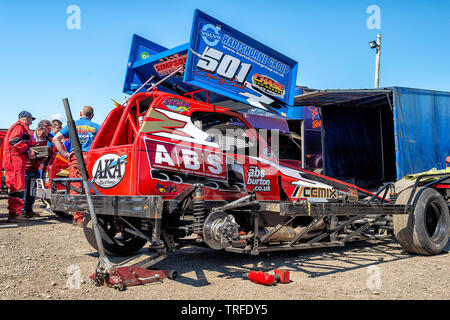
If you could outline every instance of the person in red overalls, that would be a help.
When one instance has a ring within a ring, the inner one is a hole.
[[[24,193],[25,187],[25,167],[27,158],[34,159],[35,155],[34,151],[30,149],[31,143],[31,135],[29,127],[35,119],[28,111],[22,111],[19,115],[19,120],[10,127],[6,135],[4,143],[3,167],[5,170],[5,181],[9,190],[8,201],[8,209],[9,213],[8,222],[15,223],[29,221],[26,217],[22,215]]]
[[[41,163],[47,159],[45,158],[38,159],[28,159],[26,163],[25,170],[25,186],[24,203],[24,207],[22,211],[26,218],[39,217],[40,215],[33,211],[33,207],[35,200],[35,196],[33,196],[32,187],[33,180],[41,178],[41,175],[39,169]],[[48,137],[48,135],[51,130],[51,124],[49,120],[43,120],[39,122],[39,123],[37,128],[32,137],[31,142],[31,147],[40,147],[47,146],[48,142],[51,142],[51,138]]]

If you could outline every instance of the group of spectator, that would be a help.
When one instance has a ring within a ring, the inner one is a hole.
[[[18,116],[19,120],[10,127],[4,139],[3,156],[2,166],[5,171],[5,182],[8,189],[8,223],[21,223],[40,216],[33,209],[35,198],[32,191],[34,180],[41,178],[40,164],[49,165],[57,152],[67,159],[69,164],[69,177],[81,177],[70,140],[68,126],[62,127],[62,122],[58,120],[41,120],[33,134],[29,128],[35,119],[29,111],[22,111]],[[80,113],[80,120],[74,121],[82,149],[85,156],[100,126],[90,120],[94,117],[93,107],[85,106]],[[73,220],[73,225],[81,225],[83,220],[83,213],[76,213]],[[47,152],[38,153],[39,147],[47,147]],[[69,146],[63,142],[69,140]]]

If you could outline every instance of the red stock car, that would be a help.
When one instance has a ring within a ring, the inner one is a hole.
[[[440,253],[448,242],[449,211],[446,202],[449,195],[429,183],[425,189],[419,178],[416,184],[403,181],[386,184],[374,194],[357,186],[302,169],[298,161],[300,150],[289,134],[256,131],[242,114],[226,108],[167,93],[154,91],[134,94],[125,106],[118,106],[112,110],[103,123],[88,153],[87,166],[97,216],[106,253],[113,255],[128,255],[139,250],[147,243],[161,255],[187,245],[207,246],[213,249],[257,255],[262,252],[343,246],[348,241],[389,238],[395,233],[399,242],[408,252],[428,255]],[[50,200],[54,211],[87,211],[86,195],[69,192],[74,179],[55,178],[51,190],[40,190],[41,194]],[[90,218],[87,214],[83,224],[86,238],[93,247],[97,248]]]

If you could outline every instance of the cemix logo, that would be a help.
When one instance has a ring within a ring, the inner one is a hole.
[[[201,35],[205,43],[209,46],[213,47],[217,45],[221,39],[221,33],[220,35],[221,28],[215,26],[211,24],[208,24],[204,25],[200,32]]]
[[[92,172],[93,179],[92,182],[102,188],[107,189],[112,188],[118,184],[123,178],[125,174],[126,170],[127,159],[128,155],[124,155],[120,156],[116,154],[110,153],[102,156],[96,161],[93,167]]]

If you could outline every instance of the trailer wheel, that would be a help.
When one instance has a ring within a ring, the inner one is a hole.
[[[434,189],[430,188],[421,188],[417,190],[415,199],[413,201],[412,213],[409,215],[394,215],[394,233],[400,245],[409,253],[424,255],[433,255],[438,254],[446,247],[449,237],[449,220],[450,222],[449,210],[445,201],[441,194]],[[411,194],[411,189],[407,189],[400,194],[397,200],[396,204],[406,204]]]
[[[146,244],[147,240],[129,233],[124,233],[117,230],[116,226],[113,222],[113,217],[103,216],[97,216],[97,218],[103,245],[104,246],[105,254],[115,256],[128,256],[138,251]],[[83,222],[83,227],[85,236],[88,242],[94,249],[98,250],[94,232],[92,225],[92,222],[89,215],[85,215]]]

